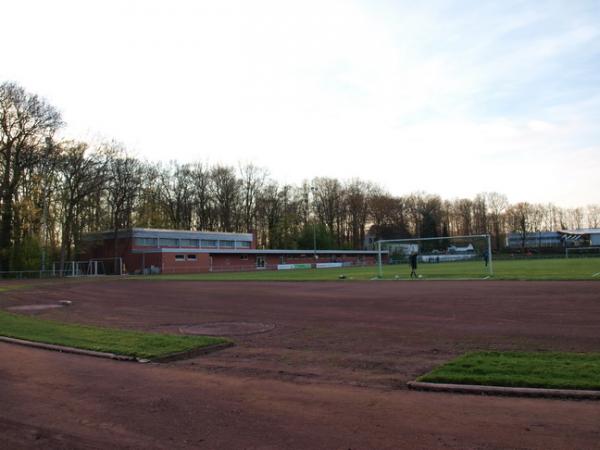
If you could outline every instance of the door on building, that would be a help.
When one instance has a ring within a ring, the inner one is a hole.
[[[256,259],[256,268],[259,269],[264,269],[266,266],[265,261],[265,257],[263,256],[257,256]]]

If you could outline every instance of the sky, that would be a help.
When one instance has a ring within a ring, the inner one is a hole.
[[[42,95],[61,112],[67,125],[62,133],[65,138],[120,141],[135,155],[153,161],[201,161],[234,165],[250,162],[268,169],[271,177],[283,183],[296,183],[318,176],[370,180],[397,196],[421,190],[447,198],[472,197],[477,193],[494,191],[506,194],[510,201],[552,202],[565,207],[600,203],[600,1],[499,1],[283,0],[168,1],[164,0],[0,1],[4,42],[0,62],[0,81],[15,81],[31,92]]]

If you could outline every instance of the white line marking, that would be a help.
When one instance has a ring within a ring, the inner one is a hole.
[[[598,272],[594,274],[591,276],[594,277],[600,276],[600,272]]]

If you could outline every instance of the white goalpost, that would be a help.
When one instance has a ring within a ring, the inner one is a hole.
[[[394,239],[377,241],[377,254],[378,278],[383,278],[383,249],[388,250],[388,264],[407,263],[411,254],[415,254],[419,263],[432,264],[473,261],[478,259],[482,260],[486,267],[488,276],[494,276],[491,242],[491,237],[488,233],[480,235],[452,236],[423,238]]]
[[[583,246],[579,247],[565,247],[565,259],[576,257],[582,258],[593,257],[600,257],[600,246]]]
[[[111,258],[101,258],[79,261],[65,261],[61,272],[60,267],[60,262],[53,262],[52,272],[53,276],[76,277],[106,275],[123,275],[122,261],[122,257],[115,257]]]

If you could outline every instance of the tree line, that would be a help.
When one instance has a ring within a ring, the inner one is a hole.
[[[166,164],[147,161],[131,156],[122,144],[113,141],[96,144],[56,138],[64,124],[58,111],[44,99],[11,82],[0,84],[0,270],[40,269],[51,261],[74,260],[82,247],[82,236],[88,232],[140,227],[256,233],[258,248],[312,249],[314,236],[319,248],[359,249],[365,247],[366,238],[383,239],[481,234],[492,233],[494,248],[501,249],[507,232],[515,231],[524,232],[600,226],[600,205],[575,208],[561,208],[552,204],[510,203],[501,193],[481,193],[472,198],[444,199],[437,195],[420,192],[402,196],[391,195],[375,183],[356,179],[348,180],[320,177],[295,185],[282,183],[271,178],[265,169],[249,163],[232,166],[199,162],[182,164],[174,161]]]

